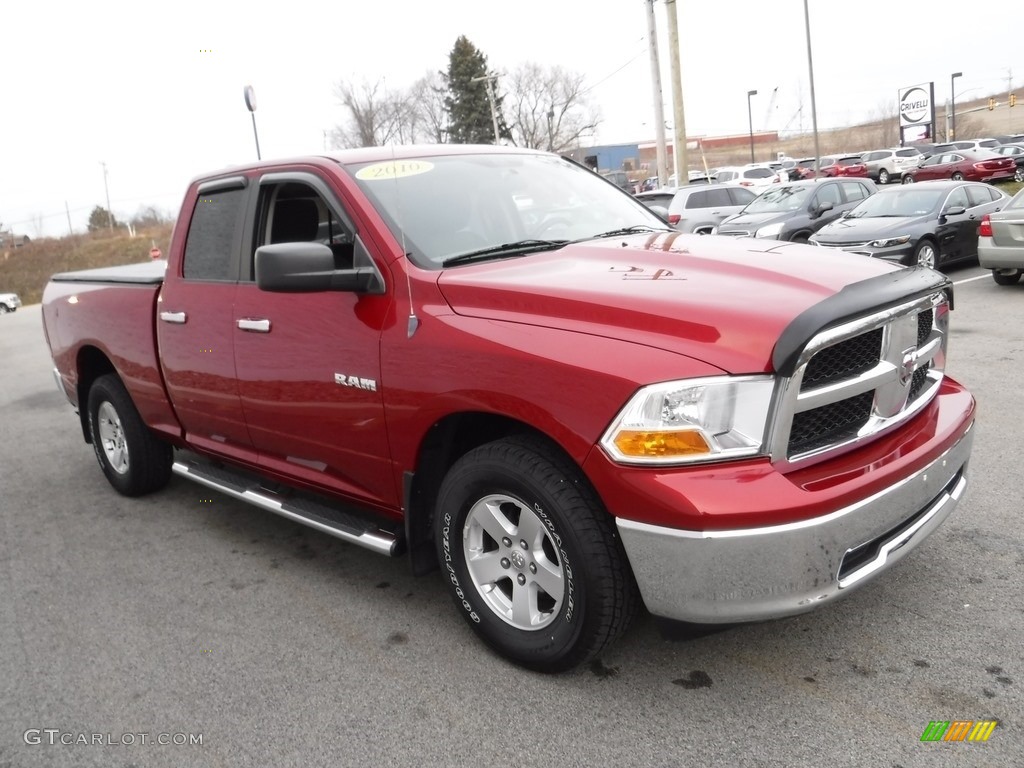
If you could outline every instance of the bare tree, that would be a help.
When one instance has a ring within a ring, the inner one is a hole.
[[[371,85],[365,81],[357,85],[349,82],[339,82],[335,87],[335,96],[348,111],[349,117],[347,124],[335,128],[332,132],[332,141],[336,147],[359,147],[383,145],[393,141],[402,142],[403,132],[409,133],[409,110],[408,95],[403,92],[388,91],[383,82],[379,80]]]
[[[526,63],[519,66],[511,76],[505,106],[511,117],[513,140],[519,146],[562,152],[579,145],[581,135],[594,131],[600,120],[600,114],[588,103],[583,85],[584,76],[555,67],[546,68],[534,63]]]
[[[422,141],[432,143],[445,143],[447,138],[448,113],[445,106],[446,86],[442,74],[431,70],[412,85],[409,92],[409,102],[411,106],[414,123],[412,127],[412,141]]]

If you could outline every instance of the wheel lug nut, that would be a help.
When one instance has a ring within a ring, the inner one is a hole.
[[[505,558],[500,559],[500,564],[503,569],[507,569],[510,567],[510,563],[509,559]]]
[[[520,545],[523,550],[528,549],[528,545],[526,541],[524,540],[520,540]]]
[[[512,546],[512,542],[510,538],[506,536],[502,540],[502,544],[506,547],[510,547]]]
[[[529,569],[531,573],[536,574],[537,572],[537,568],[536,563],[531,562],[529,565]]]
[[[517,575],[517,580],[520,585],[525,585],[526,581],[526,578],[524,574],[521,573]]]

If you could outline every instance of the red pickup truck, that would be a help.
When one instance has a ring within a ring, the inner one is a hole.
[[[636,200],[583,167],[547,153],[496,147],[445,146],[366,149],[234,168],[196,178],[188,188],[165,262],[56,275],[44,291],[43,317],[58,384],[80,415],[82,431],[114,489],[129,496],[156,491],[174,474],[386,555],[407,554],[417,574],[439,568],[461,614],[484,642],[518,664],[544,671],[564,670],[595,656],[621,633],[641,603],[667,624],[723,625],[798,614],[851,592],[909,553],[949,515],[964,492],[975,408],[971,394],[944,373],[953,286],[939,273],[796,244],[678,234]]]

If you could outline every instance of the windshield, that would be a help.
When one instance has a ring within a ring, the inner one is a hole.
[[[773,188],[761,195],[746,206],[743,213],[767,213],[795,211],[804,207],[810,191],[808,187],[787,186],[779,188]]]
[[[926,215],[936,210],[948,191],[947,189],[920,189],[916,188],[883,191],[868,198],[857,206],[849,215],[850,218],[894,217],[906,217]]]
[[[498,153],[454,154],[349,165],[345,166],[384,219],[397,241],[403,242],[411,260],[423,268],[436,269],[453,256],[490,252],[494,258],[523,255],[532,251],[526,241],[538,243],[538,250],[551,250],[540,243],[588,239],[609,231],[629,228],[668,229],[667,224],[638,201],[588,169],[553,155]]]

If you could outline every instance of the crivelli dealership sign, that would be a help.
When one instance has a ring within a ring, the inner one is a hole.
[[[900,127],[919,126],[934,123],[934,113],[933,82],[899,89]]]

